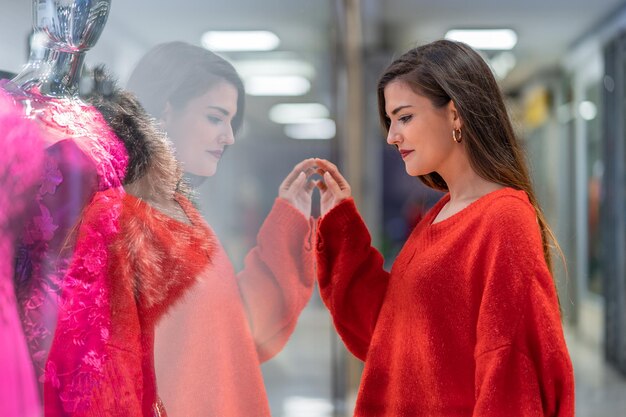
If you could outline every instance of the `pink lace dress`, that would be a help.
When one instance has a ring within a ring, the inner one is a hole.
[[[32,363],[26,345],[18,312],[13,281],[13,264],[16,237],[24,220],[24,209],[34,196],[36,191],[35,185],[40,176],[43,163],[43,148],[40,130],[33,123],[23,118],[19,109],[14,106],[10,99],[0,89],[0,143],[2,147],[0,154],[0,341],[0,376],[0,415],[32,417],[39,416],[41,412]]]
[[[119,229],[119,219],[124,192],[122,185],[128,159],[123,143],[115,136],[97,110],[74,99],[54,99],[35,94],[24,95],[9,83],[1,83],[0,88],[24,106],[29,118],[35,121],[45,136],[43,174],[38,180],[36,194],[26,209],[28,216],[20,236],[15,273],[16,292],[26,339],[41,389],[43,384],[54,389],[59,398],[60,410],[46,410],[46,415],[74,414],[89,407],[89,400],[103,378],[103,364],[106,360],[105,347],[110,333],[111,317],[106,279],[107,249]],[[101,204],[106,199],[106,209],[92,215],[87,224],[81,223],[81,215],[91,204]],[[49,355],[53,340],[58,346],[56,355]]]

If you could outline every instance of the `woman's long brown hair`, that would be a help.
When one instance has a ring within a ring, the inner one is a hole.
[[[384,88],[392,81],[401,81],[412,87],[415,92],[429,99],[435,107],[440,108],[453,101],[463,123],[463,138],[471,165],[475,172],[486,180],[516,189],[525,191],[536,212],[542,238],[545,261],[552,274],[553,270],[551,244],[560,252],[556,237],[550,228],[538,203],[531,182],[524,155],[514,133],[499,87],[489,67],[477,52],[465,44],[447,40],[441,40],[412,49],[397,59],[385,70],[378,83],[378,106],[380,121],[387,133],[391,124],[385,112]],[[449,187],[437,172],[418,177],[428,186],[446,192]]]

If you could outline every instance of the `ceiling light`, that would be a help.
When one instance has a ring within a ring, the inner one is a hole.
[[[334,138],[336,133],[336,127],[335,122],[331,119],[319,119],[317,120],[313,120],[303,123],[291,124],[285,125],[284,130],[285,135],[293,139],[312,140],[325,140]]]
[[[252,76],[244,80],[246,93],[255,96],[296,96],[303,95],[309,92],[311,87],[310,83],[306,78],[299,76]]]
[[[312,79],[315,75],[315,69],[312,64],[306,61],[297,59],[273,59],[269,59],[243,60],[232,61],[234,66],[242,78],[246,78],[259,75],[297,75]]]
[[[269,112],[269,117],[273,122],[281,124],[289,124],[300,123],[318,119],[324,119],[329,117],[329,111],[327,107],[318,103],[286,103],[274,105]]]
[[[446,33],[445,38],[451,40],[463,42],[474,48],[482,50],[510,50],[517,44],[517,35],[512,29],[479,29],[473,30],[469,29],[467,30],[451,30]]]
[[[276,49],[280,43],[280,39],[273,32],[267,31],[210,31],[203,34],[201,40],[203,47],[212,51],[268,51]]]

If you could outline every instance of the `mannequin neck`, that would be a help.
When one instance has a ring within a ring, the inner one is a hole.
[[[33,59],[32,56],[24,70],[17,75],[12,81],[16,85],[22,90],[26,92],[35,92],[44,96],[56,98],[72,98],[78,96],[80,78],[85,57],[85,51],[77,52],[67,52],[52,48],[47,47],[43,52],[43,59]]]

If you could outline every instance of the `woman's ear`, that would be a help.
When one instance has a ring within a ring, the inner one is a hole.
[[[454,129],[461,129],[463,126],[463,122],[453,100],[450,100],[450,101],[447,106],[450,116],[450,120],[452,123]]]

